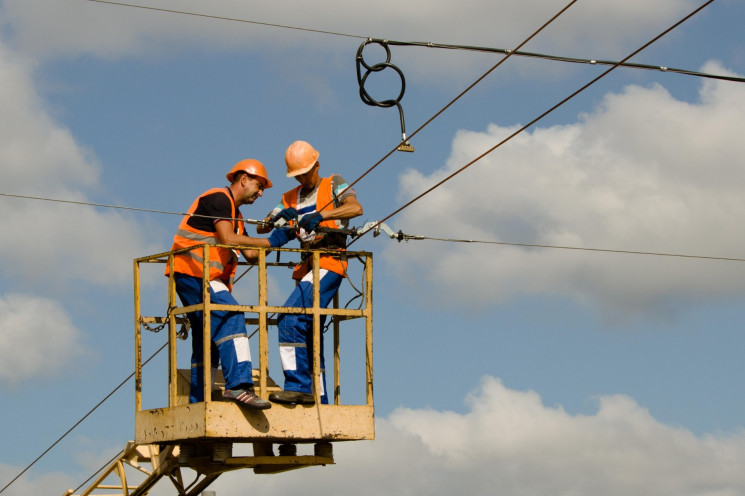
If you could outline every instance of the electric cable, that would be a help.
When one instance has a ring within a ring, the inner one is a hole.
[[[625,66],[626,61],[684,22],[715,0],[709,0],[690,14],[619,62],[595,61],[590,62],[612,65],[612,67],[513,134],[426,191],[413,199],[380,221],[379,224],[392,217],[502,145],[518,134],[528,128],[618,67]],[[505,57],[414,132],[411,138],[437,117],[512,55],[537,56],[526,52],[518,52],[520,48],[578,0],[572,0],[569,4],[514,50],[505,50]],[[132,7],[234,21],[313,32],[358,38],[364,37],[347,34],[252,21],[184,12],[101,0],[87,0],[93,2]],[[2,493],[44,456],[134,376],[134,371],[103,399],[6,485],[0,491]],[[671,256],[739,261],[745,260],[732,258],[666,254],[660,253],[554,246],[548,245],[533,245],[518,243],[490,242],[483,243],[581,250],[639,254],[662,256]],[[24,198],[120,209],[169,214],[184,215],[179,213],[65,200],[54,200],[42,198],[0,193],[1,196]],[[397,149],[392,151],[352,183],[350,187],[358,182]],[[437,238],[423,238],[426,239],[475,243],[480,241]],[[145,361],[142,365],[146,364],[168,345],[166,343]],[[700,73],[686,71],[680,73],[710,77]],[[659,70],[668,69],[661,67],[654,67]],[[632,66],[639,68],[639,63]],[[572,60],[561,60],[577,62]]]
[[[402,234],[401,239],[405,241],[414,240],[427,240],[456,243],[479,244],[486,244],[508,246],[568,250],[638,255],[699,259],[725,261],[745,262],[745,258],[712,256],[644,251],[630,250],[610,249],[556,245],[524,243],[500,241],[474,240],[468,239],[444,238],[418,235],[414,236],[410,235]]]
[[[2,493],[51,450],[81,423],[86,419],[135,375],[135,372],[133,372],[117,386],[87,413],[53,443],[40,455],[18,474],[0,490],[0,494]],[[149,362],[160,352],[167,347],[168,343],[167,342],[142,363],[142,367]]]
[[[4,197],[26,199],[59,203],[63,203],[86,206],[125,210],[149,213],[155,213],[182,216],[188,215],[192,217],[196,217],[217,220],[242,221],[245,223],[261,225],[265,224],[265,221],[245,218],[236,218],[213,216],[192,213],[167,211],[132,207],[81,201],[57,199],[52,198],[24,195],[5,193],[0,192],[0,196]]]
[[[447,241],[467,243],[481,243],[544,248],[620,253],[647,255],[653,255],[732,261],[745,261],[738,258],[697,255],[689,255],[669,253],[665,254],[641,251],[574,247],[545,245],[514,242],[503,242],[471,240],[412,235],[399,232],[397,239],[400,241],[419,240],[423,239],[430,240]],[[71,203],[86,206],[102,207],[127,210],[183,216],[187,214],[182,213],[140,208],[75,201],[61,200],[57,199],[0,193],[0,196],[64,203]],[[265,221],[250,219],[235,219],[220,217],[205,216],[203,217],[225,220],[242,220],[247,223],[261,224]],[[337,230],[355,237],[350,245],[366,233],[359,234],[357,228],[346,230]],[[249,266],[234,282],[238,282],[254,266]],[[379,226],[383,224],[384,220],[372,223]]]
[[[378,222],[382,223],[397,214],[465,170],[533,125],[591,86],[617,68],[621,64],[640,52],[661,38],[712,3],[715,0],[708,0],[677,22],[628,55],[611,67],[581,87],[513,133],[483,153],[423,192]]]
[[[372,42],[384,42],[391,45],[449,49],[471,51],[498,53],[506,54],[513,51],[509,49],[451,44],[435,42],[408,41],[400,41],[372,38],[368,36],[287,25],[222,16],[203,14],[179,10],[154,7],[107,0],[85,0],[90,2],[176,14],[257,25],[269,27],[294,30],[326,35],[337,36],[359,39],[366,39]],[[627,62],[619,65],[627,68],[651,70],[738,82],[745,82],[745,78],[739,77],[719,75],[683,69],[677,69],[662,65],[631,63]],[[615,65],[614,61],[563,56],[530,52],[517,51],[514,55],[562,62],[595,65]]]
[[[408,138],[412,138],[448,109],[474,87],[483,80],[513,55],[509,53],[484,73],[442,108],[438,111],[415,130]],[[517,51],[531,40],[572,6],[578,0],[572,0],[558,12],[518,45],[513,51]],[[349,189],[365,177],[396,151],[398,150],[399,145],[398,144],[350,184],[348,185]]]
[[[153,11],[165,12],[219,20],[230,21],[279,28],[310,32],[321,34],[354,38],[360,39],[364,39],[364,36],[350,34],[309,28],[305,28],[287,25],[257,21],[248,20],[236,18],[196,13],[171,9],[167,9],[126,3],[107,0],[85,0],[91,2],[126,7],[135,8]]]
[[[103,470],[112,463],[118,458],[124,455],[125,450],[121,450],[107,461],[86,480],[73,490],[73,494],[77,493],[77,492]]]
[[[707,73],[658,65],[596,59],[580,58],[521,51],[515,51],[511,55],[554,61],[578,64],[616,66],[627,68],[649,70],[701,77],[741,83],[745,82],[745,78],[741,77]],[[368,42],[383,43],[390,45],[406,47],[407,46],[483,52],[506,54],[514,51],[508,49],[438,43],[432,42],[411,42],[377,39],[369,39]]]

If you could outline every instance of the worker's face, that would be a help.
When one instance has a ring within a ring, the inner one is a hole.
[[[264,183],[257,177],[244,174],[241,180],[243,204],[252,204],[257,199],[263,195]]]
[[[318,170],[320,166],[317,161],[314,166],[309,171],[305,173],[300,175],[294,176],[297,181],[301,184],[304,189],[310,189],[314,188],[317,184],[319,180]]]

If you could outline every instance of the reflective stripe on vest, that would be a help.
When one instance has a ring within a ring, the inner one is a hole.
[[[322,178],[318,188],[316,200],[316,212],[323,210],[331,210],[335,208],[334,196],[332,189],[332,176],[326,178]],[[331,271],[345,277],[347,262],[326,254],[322,254],[320,258],[320,268]],[[282,198],[284,208],[292,207],[297,208],[298,196],[303,186],[299,186],[285,193]],[[300,280],[311,270],[311,259],[307,259],[296,266],[293,272],[293,279]],[[335,220],[324,220],[318,225],[336,229],[338,226]]]
[[[172,251],[206,243],[211,244],[219,243],[216,233],[199,230],[188,225],[188,220],[198,207],[200,199],[211,194],[220,193],[224,194],[229,198],[231,205],[231,219],[242,219],[240,211],[236,208],[234,200],[226,188],[213,188],[200,195],[193,203],[181,222],[173,241]],[[209,274],[210,280],[221,279],[231,290],[234,275],[236,271],[238,259],[237,255],[233,250],[216,247],[210,247],[209,255],[210,263]],[[203,267],[202,246],[188,252],[177,255],[174,259],[174,268],[175,272],[201,278],[203,274]],[[244,224],[239,220],[232,220],[234,233],[244,234]],[[167,265],[165,274],[169,275],[169,269]]]

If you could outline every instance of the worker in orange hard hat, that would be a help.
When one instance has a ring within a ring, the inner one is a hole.
[[[318,226],[329,229],[347,229],[349,219],[362,215],[363,209],[356,196],[355,192],[340,175],[320,176],[319,152],[306,141],[295,141],[286,149],[285,158],[287,169],[286,176],[294,178],[300,185],[283,194],[281,202],[267,215],[264,226],[256,228],[259,233],[269,232],[280,220],[297,229],[275,228],[272,237],[282,245],[297,236],[302,248],[336,249],[340,252],[346,248],[346,234],[318,229]],[[280,314],[277,319],[280,356],[285,377],[284,390],[269,394],[269,401],[287,404],[313,404],[315,400],[312,392],[313,320],[311,315],[293,314]],[[346,262],[342,257],[324,253],[320,258],[320,305],[326,308],[337,292],[346,272]],[[310,265],[313,258],[307,258],[294,269],[293,278],[299,282],[286,302],[285,307],[313,307],[313,272]],[[322,390],[320,395],[322,403],[328,403],[328,398],[325,389],[325,381],[323,353],[321,348]],[[326,316],[322,316],[321,327]]]
[[[265,189],[272,187],[264,165],[256,159],[246,159],[238,162],[226,175],[229,186],[207,190],[195,200],[181,222],[170,250],[177,250],[206,243],[215,244],[261,246],[280,246],[276,235],[269,239],[246,236],[239,207],[253,202],[263,195]],[[242,406],[254,409],[264,409],[272,407],[269,402],[255,395],[253,386],[251,357],[243,312],[216,311],[211,313],[211,336],[213,345],[210,351],[210,365],[216,369],[219,358],[226,381],[224,396]],[[174,278],[177,292],[183,304],[188,306],[202,303],[203,285],[202,247],[174,256]],[[209,250],[210,271],[209,278],[210,299],[213,304],[238,305],[231,293],[233,279],[237,266],[237,253],[230,249],[212,246]],[[203,379],[204,356],[202,332],[203,327],[201,311],[187,314],[193,331],[192,342],[190,403],[203,401],[204,392]],[[258,251],[247,248],[241,252],[248,261],[255,261],[258,256]],[[167,266],[166,275],[170,272]]]

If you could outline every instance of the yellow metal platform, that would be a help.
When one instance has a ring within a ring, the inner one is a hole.
[[[291,443],[326,441],[374,440],[374,407],[362,405],[302,405],[274,405],[268,410],[248,410],[230,402],[212,401],[166,408],[140,411],[135,414],[135,442],[139,444],[169,443],[196,440],[218,439],[239,442],[256,442],[261,441]]]

